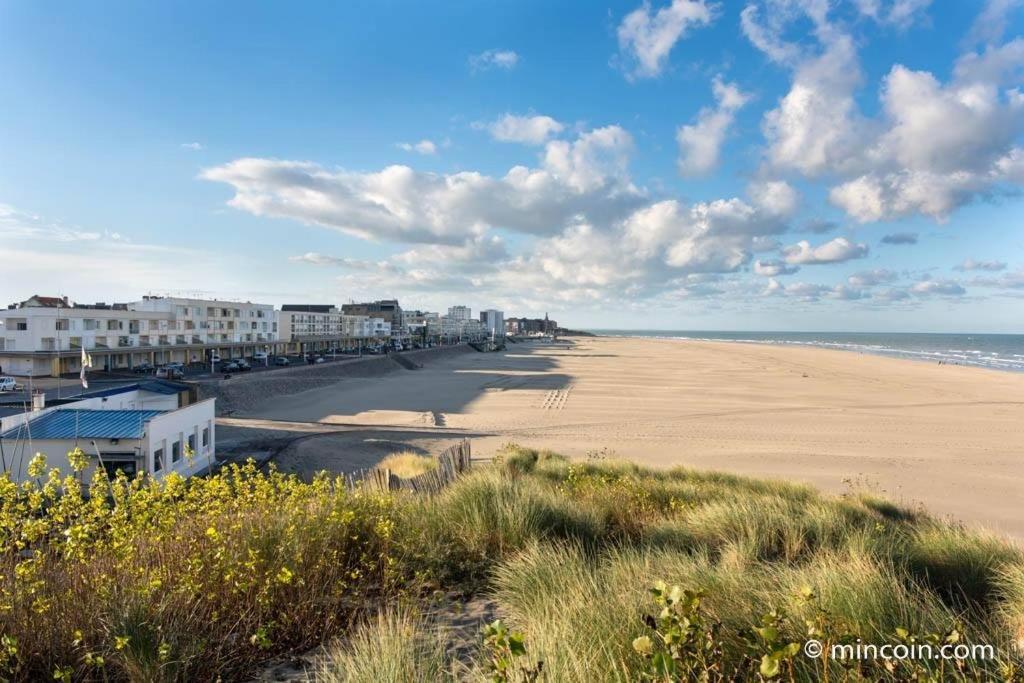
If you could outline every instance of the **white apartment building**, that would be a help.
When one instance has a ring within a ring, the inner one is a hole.
[[[457,305],[455,306],[449,307],[447,317],[459,321],[463,321],[472,319],[472,312],[469,306]]]
[[[359,315],[344,315],[342,321],[343,337],[347,339],[363,340],[368,339],[381,339],[391,336],[391,324],[383,318]]]
[[[0,371],[6,375],[39,376],[78,372],[82,348],[90,355],[95,369],[129,369],[145,362],[156,365],[172,362],[202,362],[215,352],[224,358],[276,350],[278,339],[277,320],[273,305],[166,297],[145,297],[140,301],[121,304],[76,305],[65,298],[35,296],[0,312]]]

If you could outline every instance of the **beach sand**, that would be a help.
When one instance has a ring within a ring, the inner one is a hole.
[[[411,444],[428,432],[430,447],[447,436],[469,435],[476,455],[489,455],[509,441],[582,458],[595,451],[658,467],[681,465],[809,483],[833,493],[863,488],[901,502],[1024,538],[1024,375],[813,348],[648,339],[578,338],[567,342],[511,344],[504,353],[470,353],[378,378],[353,379],[264,403],[243,417],[304,421],[363,426],[326,437],[315,462],[324,467],[323,447],[330,447],[339,469],[367,459],[357,452],[361,443],[380,440],[373,430],[392,425],[386,437],[402,443],[401,429],[417,430],[408,440]],[[293,470],[303,450],[291,453]]]

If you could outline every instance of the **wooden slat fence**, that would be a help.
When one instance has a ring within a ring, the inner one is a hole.
[[[406,490],[418,493],[437,493],[450,484],[471,467],[471,445],[467,438],[446,449],[436,456],[437,468],[412,478],[406,479],[393,474],[389,469],[373,468],[350,473],[346,477],[347,486],[353,489],[360,485],[364,487],[385,491],[396,490]]]

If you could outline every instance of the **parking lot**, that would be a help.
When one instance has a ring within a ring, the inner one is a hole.
[[[89,388],[84,390],[77,374],[64,376],[59,380],[53,377],[17,378],[17,383],[23,387],[20,391],[8,391],[0,393],[0,405],[19,406],[29,401],[31,391],[44,391],[47,400],[66,399],[86,392],[113,388],[156,377],[156,367],[142,372],[127,370],[92,370],[87,373]],[[301,355],[297,354],[279,355],[257,360],[250,356],[244,358],[251,369],[240,371],[246,373],[258,373],[316,363],[317,358],[323,364],[341,363],[365,356],[402,353],[398,351],[368,347],[359,350],[331,353]],[[182,369],[185,380],[199,380],[220,377],[226,374],[240,374],[236,372],[225,373],[222,368],[234,359],[225,357],[211,368],[210,363],[175,364]],[[276,358],[288,358],[288,365],[278,365]]]

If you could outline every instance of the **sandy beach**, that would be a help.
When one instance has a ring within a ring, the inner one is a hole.
[[[747,344],[615,338],[578,338],[553,344],[513,344],[503,353],[466,353],[380,377],[349,379],[294,395],[268,400],[226,424],[256,428],[268,420],[307,423],[294,428],[305,432],[330,431],[324,438],[303,440],[280,455],[283,468],[297,470],[325,467],[340,470],[369,465],[388,451],[408,447],[427,451],[462,434],[472,438],[475,454],[486,456],[508,441],[550,449],[578,458],[598,451],[654,466],[682,465],[805,482],[835,493],[863,487],[902,502],[1024,538],[1024,395],[1024,375],[879,357],[842,351]]]

